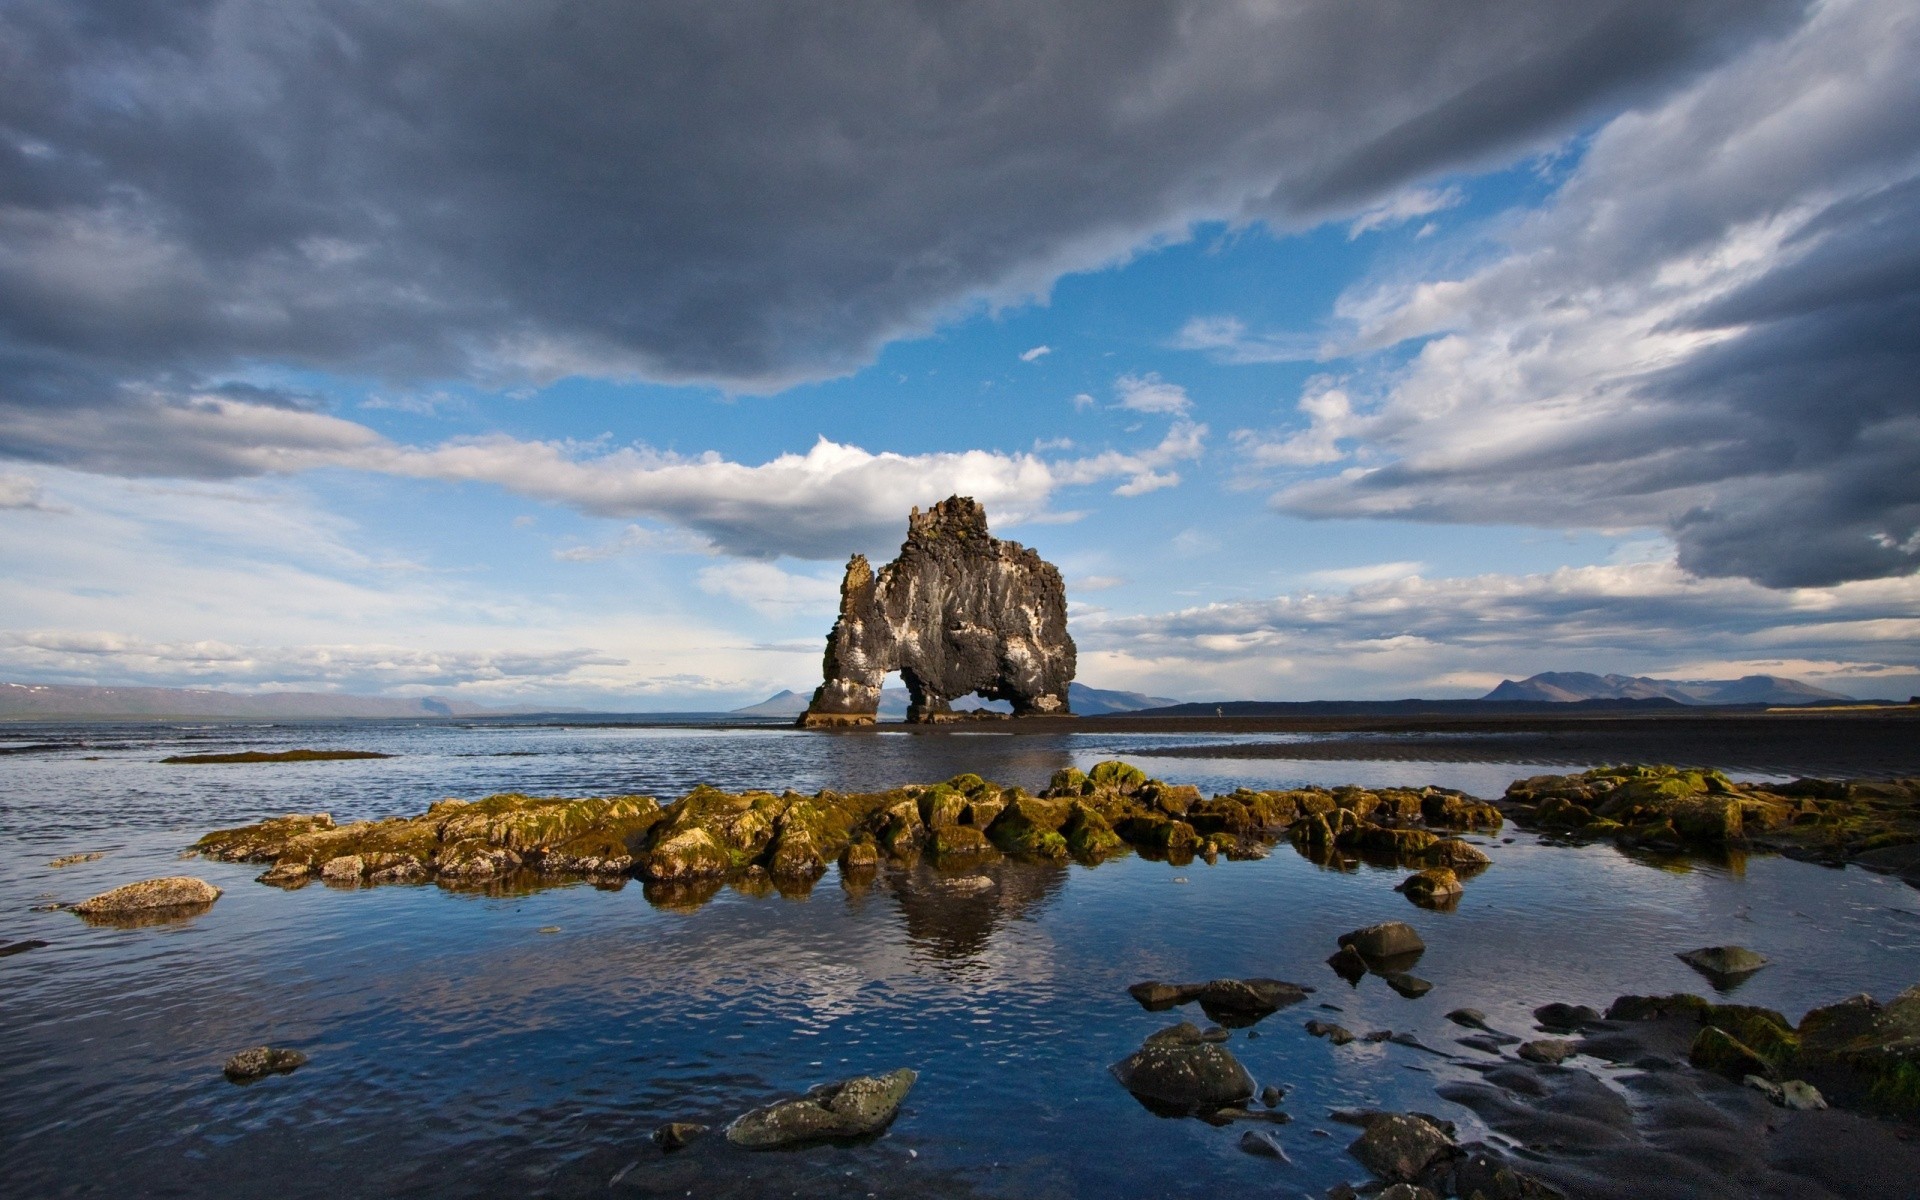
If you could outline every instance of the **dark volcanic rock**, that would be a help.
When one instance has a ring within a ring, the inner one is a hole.
[[[1196,998],[1206,986],[1205,984],[1172,984],[1150,980],[1134,984],[1127,989],[1130,995],[1144,1007],[1151,1011],[1158,1011],[1187,1003]]]
[[[1453,1138],[1437,1125],[1418,1115],[1400,1114],[1373,1114],[1361,1136],[1348,1146],[1348,1151],[1378,1177],[1390,1183],[1410,1182],[1417,1179],[1436,1161],[1453,1156],[1457,1152]]]
[[[1190,1023],[1184,1022],[1148,1036],[1141,1049],[1110,1068],[1113,1076],[1137,1098],[1158,1111],[1186,1113],[1207,1111],[1243,1104],[1255,1096],[1255,1082],[1238,1060],[1221,1045],[1206,1039],[1205,1033]]]
[[[813,1088],[803,1097],[773,1104],[745,1113],[725,1129],[728,1142],[747,1149],[769,1149],[824,1140],[856,1138],[876,1133],[890,1124],[918,1075],[913,1070],[902,1068],[884,1075],[858,1078]]]
[[[910,693],[909,721],[953,719],[948,701],[971,693],[1012,703],[1016,715],[1066,714],[1077,651],[1067,631],[1065,588],[1058,571],[1029,549],[990,537],[984,509],[970,498],[955,496],[909,518],[909,534],[898,557],[875,573],[863,555],[851,558],[842,584],[840,615],[829,635],[824,661],[824,679],[799,723],[808,726],[872,724],[886,674],[897,669]]]
[[[226,1078],[235,1083],[246,1083],[277,1073],[288,1073],[307,1063],[308,1057],[299,1051],[260,1046],[239,1052],[228,1059],[222,1069]]]

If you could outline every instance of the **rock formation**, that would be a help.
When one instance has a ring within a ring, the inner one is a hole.
[[[909,721],[930,722],[953,718],[948,701],[969,694],[1011,702],[1016,716],[1068,714],[1068,687],[1076,668],[1076,649],[1067,631],[1064,585],[1057,570],[1026,547],[990,537],[983,508],[969,497],[953,496],[923,513],[915,507],[899,557],[875,573],[863,555],[852,556],[842,584],[840,614],[829,636],[824,659],[824,679],[799,723],[807,727],[872,724],[886,675],[897,669],[910,693]]]

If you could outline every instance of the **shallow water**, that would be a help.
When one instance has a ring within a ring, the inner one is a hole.
[[[1326,1120],[1333,1107],[1423,1108],[1484,1132],[1432,1089],[1467,1074],[1446,1010],[1471,1005],[1517,1033],[1539,1003],[1708,988],[1673,952],[1736,941],[1774,958],[1736,994],[1789,1015],[1861,990],[1887,996],[1920,978],[1920,892],[1883,877],[1766,857],[1716,865],[1634,860],[1608,847],[1552,848],[1520,833],[1477,840],[1496,860],[1452,914],[1419,911],[1392,891],[1403,870],[1323,870],[1282,847],[1264,861],[1177,867],[1127,856],[1094,869],[1002,862],[985,891],[956,890],[931,868],[885,873],[870,890],[846,889],[831,872],[805,898],[727,888],[700,906],[655,907],[640,887],[565,886],[515,895],[411,886],[283,892],[252,883],[255,866],[175,861],[178,851],[207,830],[291,811],[329,810],[339,819],[417,812],[443,795],[652,793],[667,799],[702,781],[729,787],[866,789],[969,771],[1034,788],[1058,768],[1122,755],[1152,773],[1212,790],[1301,783],[1438,784],[1494,795],[1518,772],[1509,765],[1162,758],[1152,735],[818,735],[778,729],[543,728],[377,725],[12,730],[10,743],[87,743],[0,758],[0,942],[39,937],[50,945],[0,960],[0,1192],[12,1195],[783,1195],[1200,1196],[1248,1189],[1310,1195],[1365,1174],[1343,1151],[1354,1131]],[[1228,975],[1276,975],[1320,990],[1229,1043],[1259,1082],[1281,1084],[1293,1123],[1270,1129],[1292,1162],[1249,1157],[1237,1148],[1242,1130],[1150,1115],[1105,1070],[1178,1015],[1145,1013],[1123,991],[1139,978],[1198,979]],[[817,1082],[904,1065],[922,1075],[893,1129],[867,1144],[751,1156],[712,1136],[664,1157],[647,1134],[668,1119],[721,1124],[745,1109]],[[161,927],[117,930],[31,907],[181,870],[228,889],[205,915]],[[1371,978],[1350,989],[1323,964],[1341,931],[1388,918],[1412,922],[1430,946],[1416,970],[1436,987],[1410,1002]],[[296,746],[388,750],[395,759],[281,765],[161,766],[165,754]],[[307,1051],[313,1062],[297,1073],[238,1088],[218,1073],[227,1054],[262,1041]],[[1316,1015],[1364,1030],[1410,1031],[1443,1055],[1395,1044],[1334,1047],[1301,1029]],[[101,860],[53,870],[51,857],[96,849]]]

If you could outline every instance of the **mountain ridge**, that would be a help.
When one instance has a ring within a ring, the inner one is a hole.
[[[1788,705],[1853,701],[1852,697],[1786,677],[1758,674],[1731,680],[1674,680],[1613,674],[1599,675],[1587,672],[1541,672],[1518,681],[1506,679],[1480,699],[1484,701],[1570,702],[1593,700],[1631,700],[1666,699],[1689,705],[1765,704]]]

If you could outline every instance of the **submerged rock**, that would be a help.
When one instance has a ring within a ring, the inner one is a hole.
[[[725,1136],[730,1143],[748,1149],[760,1150],[819,1141],[856,1138],[880,1132],[891,1123],[918,1076],[912,1069],[902,1068],[880,1076],[858,1077],[842,1082],[814,1087],[803,1097],[758,1108],[742,1115],[727,1127]]]
[[[1248,1130],[1242,1134],[1238,1144],[1242,1151],[1258,1157],[1265,1157],[1289,1161],[1284,1151],[1271,1134],[1257,1130]]]
[[[300,1051],[260,1046],[241,1051],[228,1059],[222,1068],[227,1080],[238,1083],[250,1082],[272,1074],[292,1072],[309,1061],[307,1056]]]
[[[688,1122],[670,1122],[655,1129],[651,1135],[652,1141],[664,1151],[669,1152],[679,1150],[709,1130],[709,1126],[703,1124]]]
[[[201,911],[218,899],[222,890],[194,877],[177,876],[146,880],[121,886],[87,899],[74,906],[74,911],[84,916],[112,917],[179,910],[183,912]]]
[[[1424,996],[1430,991],[1433,985],[1428,981],[1405,972],[1391,972],[1382,976],[1388,985],[1401,996],[1408,999],[1416,999]]]
[[[1186,1114],[1244,1104],[1255,1096],[1255,1083],[1245,1068],[1222,1044],[1208,1040],[1204,1031],[1186,1021],[1151,1034],[1139,1050],[1111,1067],[1109,1072],[1133,1095],[1158,1110]]]
[[[873,724],[885,675],[898,670],[910,694],[909,721],[923,722],[955,719],[948,702],[971,693],[1012,703],[1015,716],[1068,714],[1068,687],[1076,668],[1076,648],[1068,633],[1065,588],[1058,571],[1031,550],[990,536],[984,509],[970,497],[952,496],[923,513],[915,507],[899,556],[876,573],[863,555],[850,559],[841,587],[840,614],[828,637],[823,681],[799,722],[804,726]]]
[[[1677,957],[1722,989],[1736,985],[1768,964],[1769,960],[1764,956],[1742,946],[1714,946],[1678,953]]]
[[[1355,1040],[1355,1035],[1343,1026],[1330,1022],[1313,1019],[1306,1022],[1304,1027],[1309,1034],[1316,1037],[1326,1037],[1333,1045],[1346,1045]]]

